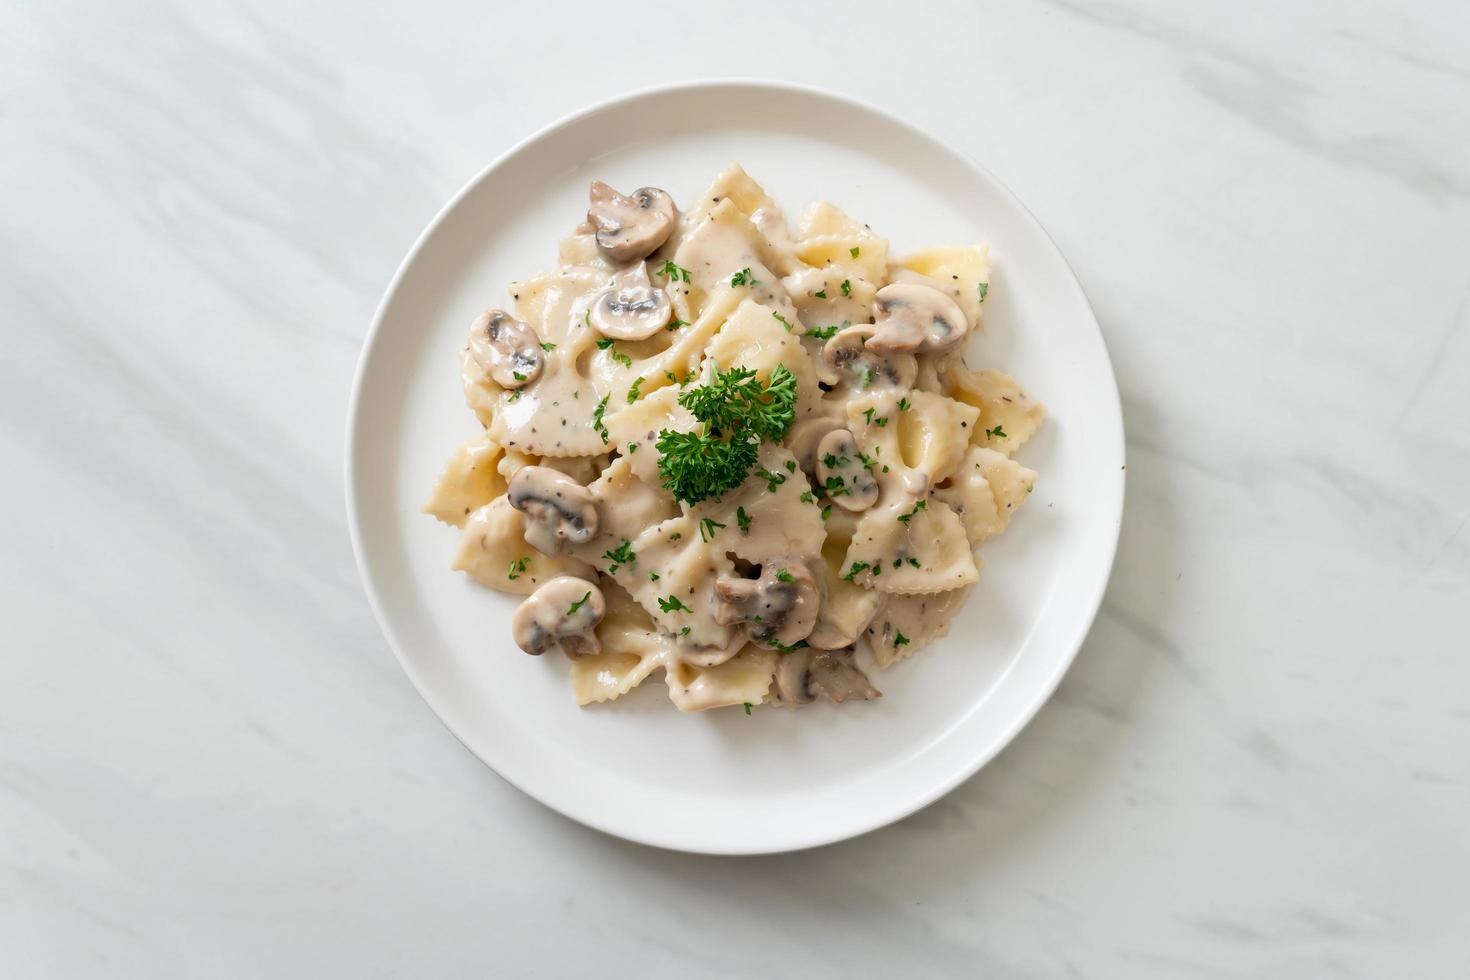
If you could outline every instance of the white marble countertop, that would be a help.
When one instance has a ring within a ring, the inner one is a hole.
[[[1339,4],[1292,0],[1255,14],[1234,3],[944,3],[903,21],[890,3],[681,5],[617,15],[576,4],[486,5],[122,4],[74,0],[9,9],[0,46],[1,497],[7,517],[0,539],[0,973],[17,977],[739,976],[1464,977],[1470,946],[1470,6],[1453,2]],[[534,129],[605,94],[680,79],[735,74],[806,82],[869,100],[938,133],[994,169],[1048,226],[1089,291],[1113,354],[1129,429],[1129,499],[1117,566],[1100,619],[1060,692],[1017,741],[973,780],[919,815],[865,838],[799,855],[743,860],[679,856],[609,839],[554,815],[498,780],[445,731],[405,679],[373,623],[350,557],[342,495],[343,415],[358,348],[389,275],[437,206],[485,163]],[[650,56],[624,64],[605,38],[635,29]]]

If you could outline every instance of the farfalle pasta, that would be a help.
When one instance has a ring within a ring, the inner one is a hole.
[[[737,165],[730,165],[685,212],[660,188],[642,188],[627,196],[594,182],[587,217],[559,247],[560,268],[510,285],[510,302],[477,318],[459,360],[466,401],[484,430],[453,453],[423,510],[461,533],[451,566],[493,589],[524,598],[511,620],[514,642],[533,655],[558,647],[569,659],[574,700],[582,706],[616,699],[660,671],[679,710],[878,698],[867,671],[887,667],[942,635],[982,570],[977,548],[1005,528],[1034,486],[1036,474],[1010,457],[1042,424],[1046,410],[999,370],[971,370],[960,357],[968,335],[980,327],[991,278],[985,246],[945,247],[892,258],[886,241],[829,203],[812,204],[791,228],[775,201]]]

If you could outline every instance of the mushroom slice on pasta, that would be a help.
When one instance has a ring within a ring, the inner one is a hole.
[[[574,696],[578,705],[610,701],[633,689],[657,669],[668,666],[672,661],[673,639],[657,630],[646,612],[619,586],[604,580],[602,587],[607,605],[606,614],[595,630],[603,652],[570,660],[570,672]]]
[[[990,269],[988,245],[935,248],[909,254],[897,260],[892,281],[915,281],[907,273],[917,274],[927,284],[939,289],[954,299],[966,316],[972,329],[979,329],[985,298],[989,291]]]
[[[508,497],[501,495],[472,513],[464,526],[459,545],[451,565],[454,570],[465,572],[481,584],[501,592],[527,596],[549,580],[564,575],[591,579],[595,573],[590,565],[570,555],[547,556],[525,542],[525,516],[511,506]]]

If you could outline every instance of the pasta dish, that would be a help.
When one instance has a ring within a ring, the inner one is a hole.
[[[1012,458],[1043,422],[1045,409],[1002,372],[966,365],[965,339],[980,326],[990,287],[990,260],[985,246],[942,247],[891,258],[887,241],[831,204],[813,203],[791,228],[774,200],[737,165],[730,165],[686,211],[658,187],[625,194],[594,181],[586,220],[560,243],[558,269],[510,285],[507,308],[488,310],[475,321],[459,358],[465,397],[484,430],[455,451],[423,509],[461,532],[452,566],[492,589],[524,597],[511,620],[513,642],[530,655],[559,648],[568,660],[574,699],[582,705],[618,698],[661,669],[672,701],[681,710],[879,698],[870,676],[943,636],[980,573],[979,546],[1004,530],[1033,487],[1036,474]]]

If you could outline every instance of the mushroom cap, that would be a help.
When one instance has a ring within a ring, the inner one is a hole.
[[[809,635],[815,625],[821,599],[820,585],[803,560],[782,558],[766,562],[758,579],[748,579],[724,574],[714,583],[718,604],[714,618],[722,625],[750,623],[750,642],[771,649],[788,648]]]
[[[515,389],[534,382],[543,372],[544,358],[539,339],[532,326],[499,309],[492,309],[482,314],[471,327],[469,337],[469,351],[475,362],[502,388]]]
[[[601,647],[593,629],[602,621],[606,611],[605,597],[595,583],[573,576],[559,576],[543,584],[518,607],[512,618],[512,635],[517,645],[528,654],[539,655],[558,644],[569,658],[600,653]]]
[[[878,483],[859,454],[858,444],[849,429],[834,429],[824,437],[818,447],[816,457],[816,474],[820,486],[826,489],[829,480],[835,477],[840,481],[835,493],[828,489],[827,495],[832,501],[846,510],[854,512],[865,511],[877,503],[879,495]]]
[[[842,329],[825,343],[817,363],[818,380],[829,385],[854,384],[859,390],[870,387],[912,387],[917,376],[917,363],[912,353],[869,349],[869,338],[874,337],[875,327],[871,324],[855,324]]]
[[[652,336],[671,322],[673,314],[672,302],[664,289],[653,286],[649,277],[646,264],[640,261],[616,274],[610,284],[595,297],[590,308],[589,323],[605,337],[622,340],[642,340]]]
[[[953,349],[963,342],[969,331],[969,324],[964,313],[951,297],[933,287],[918,283],[900,282],[886,285],[876,293],[873,303],[875,331],[868,343],[870,349],[881,352],[904,352],[943,353]]]
[[[795,421],[788,431],[786,445],[796,458],[799,466],[808,474],[815,475],[815,462],[821,441],[831,432],[844,426],[844,421],[833,414],[815,414]]]
[[[596,230],[596,242],[612,262],[622,264],[643,259],[663,245],[672,231],[677,211],[671,196],[660,188],[642,187],[626,197],[602,181],[594,181],[590,187],[587,220]]]
[[[566,543],[585,544],[596,535],[600,523],[595,499],[590,490],[565,474],[547,466],[523,466],[511,479],[506,493],[511,505],[526,516],[525,540],[544,554],[553,556],[563,552]]]

